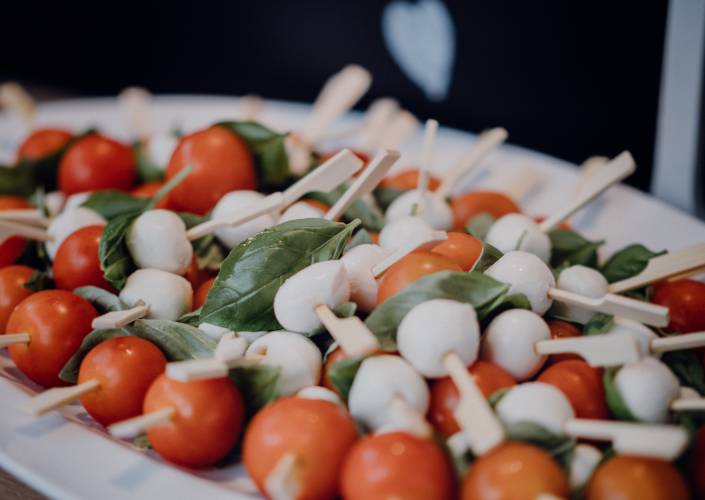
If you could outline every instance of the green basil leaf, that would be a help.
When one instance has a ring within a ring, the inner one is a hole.
[[[74,289],[73,293],[80,296],[93,304],[99,311],[106,312],[125,310],[129,307],[116,295],[108,291],[98,287],[92,286],[85,286]]]
[[[201,321],[224,327],[234,331],[273,331],[281,328],[273,313],[273,302],[276,292],[286,279],[314,262],[340,258],[351,233],[360,222],[356,221],[346,225],[321,219],[304,219],[286,222],[261,232],[234,248],[223,262],[219,273],[209,293],[201,314]]]
[[[134,211],[116,217],[108,222],[104,229],[99,242],[99,258],[105,279],[117,290],[121,290],[126,282],[127,278],[136,268],[129,251],[126,240],[129,228],[133,222],[141,213],[141,211]]]
[[[583,335],[593,335],[606,334],[614,325],[614,316],[612,315],[601,313],[597,313],[591,317],[591,319],[583,327]]]
[[[490,228],[494,223],[496,219],[491,213],[483,212],[476,215],[467,222],[465,228],[466,232],[479,239],[484,241],[488,233]]]
[[[665,254],[667,251],[654,252],[640,244],[632,244],[619,251],[612,255],[602,267],[601,271],[609,283],[612,283],[636,276],[645,269],[650,259],[657,256]]]
[[[381,209],[385,211],[397,197],[404,193],[406,191],[402,190],[393,188],[377,187],[373,192],[373,196],[378,205]]]
[[[347,210],[341,218],[348,223],[356,219],[360,220],[363,228],[369,231],[377,232],[381,231],[385,223],[384,217],[378,207],[370,205],[362,199],[358,197]],[[308,197],[324,203],[332,207],[345,192],[350,184],[344,183],[328,193],[318,192],[309,193]]]
[[[91,209],[99,213],[107,220],[111,220],[119,216],[144,210],[150,201],[145,198],[140,198],[121,191],[110,190],[93,192],[81,205]]]
[[[682,350],[663,353],[662,360],[676,375],[683,385],[693,388],[702,395],[705,395],[705,373],[699,356],[697,352],[693,350]]]
[[[552,247],[551,260],[551,265],[556,268],[563,268],[575,265],[581,265],[594,268],[597,268],[598,260],[597,250],[604,242],[603,240],[594,242],[586,239],[577,233],[569,230],[557,229],[549,233]]]
[[[132,146],[135,158],[138,177],[143,183],[159,181],[163,180],[165,175],[165,170],[152,162],[147,153],[147,144],[142,141],[137,141]]]
[[[366,229],[362,228],[355,233],[346,247],[346,252],[355,247],[364,244],[373,244],[372,238],[369,233]]]
[[[262,408],[279,397],[278,390],[277,391],[279,378],[281,373],[281,368],[270,366],[259,365],[255,366],[240,367],[230,370],[229,377],[237,386],[241,394],[246,405],[246,411],[247,419],[251,417]]]
[[[343,401],[347,402],[350,390],[351,387],[358,370],[365,357],[359,357],[344,359],[337,362],[333,363],[329,369],[328,374],[329,379],[337,391]]]
[[[624,401],[615,383],[614,379],[619,369],[620,368],[605,368],[603,374],[603,383],[605,391],[606,401],[611,412],[614,417],[619,420],[637,422],[638,420],[632,413]]]
[[[481,307],[476,309],[477,314],[483,328],[493,319],[498,315],[507,310],[512,309],[522,309],[531,310],[531,305],[527,297],[523,294],[513,294],[511,295],[503,295],[499,297],[494,301]]]
[[[193,165],[187,165],[186,167],[181,169],[175,176],[170,179],[162,186],[159,189],[149,200],[144,209],[147,210],[153,210],[161,200],[190,174],[194,169]]]
[[[470,271],[485,272],[488,268],[503,256],[503,253],[495,247],[487,243],[483,242],[483,247],[480,255]]]
[[[198,309],[185,314],[178,318],[177,321],[180,323],[184,323],[196,327],[201,324],[200,315],[202,308],[198,308]]]
[[[493,392],[488,398],[488,402],[492,408],[495,408],[496,406],[512,387],[504,387],[506,388],[499,389]]]
[[[34,292],[36,292],[49,289],[54,288],[54,283],[48,271],[34,270],[31,275],[29,279],[23,286],[25,288]]]
[[[568,466],[577,442],[575,439],[564,435],[557,435],[532,422],[517,422],[512,424],[505,426],[509,441],[518,441],[531,443],[542,448],[552,455],[558,462],[564,466]]]

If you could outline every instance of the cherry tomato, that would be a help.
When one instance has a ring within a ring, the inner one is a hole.
[[[389,188],[399,190],[411,190],[417,188],[419,179],[419,170],[415,169],[409,169],[386,177],[380,182],[379,187],[382,188]],[[428,182],[428,188],[430,191],[434,191],[440,186],[440,180],[436,177],[430,174]]]
[[[108,339],[95,347],[88,353],[81,363],[78,378],[79,384],[96,379],[100,384],[98,389],[81,397],[80,401],[88,413],[99,423],[106,426],[116,422],[137,416],[142,413],[142,407],[147,391],[155,379],[164,372],[167,361],[161,351],[153,344],[141,338],[125,336]]]
[[[76,352],[85,336],[92,330],[91,321],[99,314],[88,301],[70,292],[63,290],[46,290],[32,294],[17,305],[9,318],[6,329],[6,334],[28,333],[31,337],[29,344],[17,344],[9,346],[9,352],[17,368],[33,381],[45,387],[52,387],[66,385],[57,376],[72,355]]]
[[[257,185],[253,159],[246,145],[238,136],[222,127],[214,126],[182,137],[171,158],[166,173],[167,181],[188,165],[193,166],[193,171],[177,186],[170,193],[170,199],[175,209],[187,211],[202,215],[211,210],[223,195],[234,190],[254,189]]]
[[[459,393],[454,383],[448,376],[434,381],[431,387],[431,399],[428,416],[435,429],[448,438],[460,430],[453,413],[459,401]],[[515,380],[503,369],[496,365],[486,361],[477,360],[468,370],[472,375],[478,387],[487,398],[500,389],[508,388],[516,385]]]
[[[472,191],[459,196],[451,200],[451,206],[454,216],[454,228],[461,231],[469,221],[474,217],[482,213],[488,213],[494,217],[499,218],[510,213],[521,213],[520,207],[508,196],[499,192],[489,191]]]
[[[456,232],[447,232],[447,239],[434,247],[431,252],[445,256],[458,264],[463,271],[469,271],[473,266],[482,253],[483,246],[480,240],[466,233]]]
[[[665,282],[655,285],[651,299],[653,303],[668,307],[670,311],[670,323],[667,328],[670,332],[689,333],[705,330],[705,283],[690,279],[683,279],[670,282]]]
[[[380,304],[406,287],[410,285],[423,276],[442,271],[451,271],[462,272],[461,267],[454,261],[444,256],[435,253],[424,251],[418,251],[407,255],[394,264],[383,274],[379,284],[377,298],[377,303]]]
[[[136,197],[143,198],[151,198],[163,187],[165,183],[161,181],[153,181],[142,184],[131,191],[131,194]],[[154,207],[158,209],[170,209],[169,196],[168,192]]]
[[[554,364],[548,368],[539,376],[537,380],[554,386],[561,390],[570,402],[577,418],[596,419],[609,419],[609,412],[606,402],[601,370],[590,366],[584,360],[568,360]]]
[[[324,366],[322,371],[321,380],[321,385],[337,393],[338,391],[334,384],[332,382],[329,377],[329,371],[332,366],[336,363],[345,359],[346,359],[346,355],[340,347],[336,347],[333,351],[329,353],[325,360]]]
[[[482,456],[473,463],[463,481],[461,497],[464,500],[505,499],[518,500],[534,500],[542,494],[550,494],[560,498],[569,498],[569,485],[567,476],[549,454],[536,446],[517,442],[510,442],[501,445]]]
[[[342,496],[347,500],[371,500],[398,499],[431,500],[452,498],[454,486],[450,465],[445,455],[434,442],[403,432],[394,432],[367,436],[360,440],[349,453],[344,463],[341,480]]]
[[[330,206],[325,203],[322,202],[314,199],[304,199],[302,201],[310,206],[319,210],[325,213],[330,209]]]
[[[200,269],[195,255],[194,255],[184,277],[190,282],[193,290],[197,290],[204,283],[210,279],[215,277],[217,273],[208,269]]]
[[[17,153],[17,160],[36,160],[55,152],[67,144],[72,137],[71,132],[62,129],[54,128],[35,129],[24,141],[20,146]]]
[[[327,401],[293,397],[286,397],[275,402],[255,415],[246,432],[243,443],[243,460],[248,472],[263,493],[266,480],[280,459],[286,454],[293,454],[295,458],[295,474],[300,490],[295,498],[311,500],[337,498],[340,473],[344,458],[357,439],[356,427],[353,420],[343,407]]]
[[[22,254],[26,245],[26,239],[16,236],[12,236],[0,241],[0,268],[13,264]],[[28,209],[32,207],[25,199],[17,196],[0,196],[0,210]]]
[[[686,500],[690,497],[686,483],[678,470],[669,462],[657,459],[624,455],[618,455],[598,467],[588,484],[586,496],[587,500],[619,499],[628,500]]]
[[[130,147],[99,134],[92,134],[74,142],[63,156],[59,164],[58,177],[59,188],[66,196],[81,192],[111,189],[128,190],[132,187],[136,174],[134,154]]]
[[[105,279],[100,264],[98,249],[101,236],[105,227],[101,225],[94,225],[79,229],[66,238],[59,247],[55,256],[53,264],[53,275],[57,288],[71,291],[81,286],[96,286],[108,290],[112,290],[111,286]]]
[[[0,269],[0,334],[4,333],[9,317],[17,304],[33,293],[33,292],[24,286],[28,282],[34,270],[26,266],[17,265],[15,266],[8,266]]]
[[[700,498],[705,498],[705,425],[702,425],[698,431],[696,441],[695,449],[693,455],[693,465],[690,476],[694,478],[695,486]]]
[[[547,322],[549,327],[552,339],[576,337],[582,337],[582,331],[571,323],[558,320],[551,320]],[[573,360],[583,360],[580,356],[573,354],[565,353],[563,354],[554,354],[549,356],[547,362],[548,365],[557,363],[562,361]]]
[[[200,285],[196,291],[194,295],[193,306],[193,311],[199,308],[205,303],[208,294],[216,279],[215,277],[214,277],[207,280]]]
[[[242,429],[244,417],[244,403],[238,390],[228,378],[215,378],[184,383],[173,380],[162,374],[152,384],[147,392],[143,407],[144,414],[167,408],[172,408],[176,411],[168,422],[151,427],[147,432],[148,439],[158,454],[167,460],[180,465],[193,468],[201,468],[213,465],[226,456],[236,444]]]
[[[370,237],[370,238],[374,244],[379,244],[379,232],[374,232],[370,231],[368,233]]]

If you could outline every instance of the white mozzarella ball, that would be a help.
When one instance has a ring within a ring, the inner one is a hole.
[[[324,400],[338,405],[342,405],[342,402],[338,394],[331,390],[320,386],[310,386],[302,389],[297,393],[297,397],[308,399]]]
[[[496,220],[492,225],[486,237],[486,242],[505,253],[515,250],[519,250],[531,253],[539,257],[543,262],[548,263],[551,255],[551,245],[550,238],[543,232],[539,228],[538,224],[531,218],[525,215],[513,213],[504,216]]]
[[[166,131],[163,131],[152,134],[146,144],[146,154],[152,164],[161,170],[165,170],[169,162],[173,152],[177,145],[179,140],[173,133]]]
[[[386,258],[389,253],[379,246],[372,244],[363,244],[355,247],[344,254],[340,260],[344,264],[350,284],[351,300],[357,304],[359,309],[364,312],[369,312],[376,306],[376,302],[378,287],[378,283],[372,272],[372,268]]]
[[[313,206],[306,202],[300,201],[289,206],[282,214],[278,222],[279,224],[294,220],[314,218],[324,218],[325,213],[318,208]]]
[[[586,444],[581,443],[576,446],[573,452],[569,472],[570,487],[573,491],[577,490],[586,484],[591,477],[595,469],[602,459],[602,453],[596,447]]]
[[[292,395],[304,388],[317,384],[320,379],[322,360],[320,352],[314,343],[303,335],[286,331],[279,331],[266,334],[253,342],[247,350],[246,356],[263,355],[262,365],[281,367],[281,372],[277,384],[277,393],[282,396]]]
[[[580,265],[574,265],[561,271],[556,284],[557,288],[589,298],[600,298],[604,296],[608,293],[608,282],[600,272],[594,269]],[[578,306],[574,306],[561,303],[555,304],[556,314],[575,322],[583,324],[587,323],[595,313]]]
[[[449,375],[443,363],[444,356],[450,352],[456,353],[467,367],[477,359],[480,340],[480,330],[475,311],[471,305],[447,299],[434,299],[417,305],[410,310],[400,323],[397,333],[397,344],[400,354],[417,370],[426,378],[436,378]]]
[[[665,364],[653,357],[646,357],[637,362],[625,365],[620,369],[615,377],[615,384],[625,404],[634,417],[641,421],[649,423],[663,423],[667,421],[670,403],[679,396],[679,383],[677,378]]]
[[[650,346],[651,340],[658,337],[651,329],[639,322],[625,318],[616,317],[614,320],[614,324],[611,329],[607,332],[607,335],[625,335],[630,336],[636,340],[641,357],[651,356]]]
[[[146,211],[134,220],[128,232],[127,239],[127,245],[131,255],[137,267],[158,269],[172,273],[182,275],[188,270],[193,256],[193,248],[186,235],[186,226],[180,217],[172,211],[161,209],[155,209]]]
[[[537,354],[535,348],[536,342],[551,339],[550,329],[547,324],[538,314],[522,309],[512,309],[499,314],[488,326],[482,339],[481,358],[502,367],[518,381],[527,380],[537,373],[545,362],[546,356]]]
[[[451,230],[454,220],[452,211],[448,203],[440,196],[428,190],[422,198],[420,191],[416,190],[410,190],[403,193],[392,202],[387,209],[385,217],[388,222],[392,222],[412,215],[413,208],[417,205],[417,210],[415,214],[422,218],[432,226],[435,230]]]
[[[420,243],[430,240],[433,236],[435,230],[431,225],[420,217],[412,216],[407,216],[386,224],[380,233],[379,238],[379,245],[387,251],[391,252],[412,242]]]
[[[351,387],[348,400],[348,405],[352,416],[362,422],[373,431],[383,428],[387,424],[393,423],[393,419],[389,412],[392,401],[397,397],[404,399],[409,406],[423,415],[427,413],[430,397],[429,390],[424,379],[412,366],[399,356],[389,355],[380,355],[366,358],[361,364]]]
[[[237,336],[234,332],[230,331],[221,337],[214,352],[214,357],[225,361],[229,360],[242,358],[244,356],[249,344],[247,340],[241,337]]]
[[[243,212],[260,204],[266,196],[256,191],[241,190],[228,193],[221,198],[214,208],[211,215],[211,219],[219,219],[231,217],[243,214]],[[236,246],[251,236],[268,228],[276,224],[276,218],[275,214],[265,214],[248,222],[232,227],[220,227],[214,231],[215,236],[225,245],[231,248]]]
[[[316,306],[324,304],[334,308],[350,299],[350,286],[344,264],[338,260],[332,260],[312,264],[287,279],[277,292],[275,296],[273,305],[275,315],[278,321],[285,329],[297,332],[308,333],[320,327],[321,323],[314,310]]]
[[[172,273],[156,269],[139,269],[129,276],[124,287],[119,294],[120,299],[132,308],[140,301],[144,302],[149,308],[148,318],[170,320],[174,321],[191,310],[193,293],[190,283],[182,277]]]
[[[511,285],[508,294],[524,294],[530,302],[532,310],[536,313],[542,315],[550,308],[552,301],[548,294],[549,290],[555,286],[555,279],[550,269],[537,257],[533,254],[521,251],[510,251],[504,255],[486,270],[485,274],[497,280]]]
[[[66,197],[65,202],[63,208],[64,211],[79,207],[86,201],[88,200],[92,193],[91,191],[86,191],[73,194]]]
[[[59,247],[67,237],[76,231],[82,228],[93,225],[105,225],[107,222],[99,213],[91,209],[84,207],[76,207],[64,211],[51,221],[47,229],[48,233],[53,237],[53,241],[47,241],[45,245],[49,257],[53,260]]]
[[[46,194],[44,202],[47,210],[50,217],[54,217],[58,215],[62,210],[66,201],[66,196],[60,191],[53,191]]]
[[[200,323],[197,328],[206,334],[206,335],[215,340],[219,340],[228,333],[233,333],[230,329],[209,323]]]
[[[574,411],[569,401],[563,393],[555,386],[540,382],[527,382],[509,389],[496,405],[495,409],[498,417],[505,425],[509,425],[524,422],[533,423],[556,435],[562,435],[565,422],[574,418]]]

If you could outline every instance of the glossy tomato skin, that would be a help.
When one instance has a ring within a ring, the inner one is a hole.
[[[410,285],[420,278],[427,275],[442,271],[449,271],[462,272],[461,267],[454,261],[442,255],[425,251],[418,251],[407,255],[390,267],[382,276],[379,282],[377,298],[377,303],[380,304],[403,289]]]
[[[177,186],[170,193],[171,204],[177,210],[187,211],[202,215],[211,210],[222,196],[233,190],[250,190],[256,188],[256,177],[253,159],[246,145],[238,136],[222,127],[214,126],[182,137],[169,162],[166,173],[167,181],[188,165],[193,166],[193,171]]]
[[[687,486],[682,476],[676,467],[669,462],[657,459],[624,455],[618,455],[599,466],[588,483],[586,495],[586,500],[685,500],[690,498]]]
[[[483,246],[480,240],[466,233],[456,232],[447,232],[447,239],[434,247],[430,252],[445,256],[459,265],[462,270],[467,272],[474,266],[482,253]]]
[[[655,285],[651,299],[652,302],[669,308],[670,316],[670,322],[667,328],[669,332],[690,333],[705,330],[705,283],[690,279],[683,279],[670,282],[666,282]]]
[[[13,266],[8,266],[0,269],[0,334],[5,333],[7,322],[14,309],[20,302],[33,293],[33,292],[24,286],[29,280],[34,270],[26,266],[18,265]]]
[[[166,408],[173,408],[176,412],[168,422],[151,427],[147,432],[148,439],[157,453],[165,459],[179,465],[192,468],[202,468],[214,465],[228,454],[236,444],[242,429],[244,418],[244,403],[238,390],[228,378],[215,378],[184,383],[173,380],[162,374],[152,384],[147,392],[143,407],[144,414]]]
[[[401,190],[409,190],[417,188],[419,179],[419,169],[409,169],[386,177],[380,182],[379,187]],[[436,177],[430,174],[428,182],[428,189],[434,191],[440,186],[440,180]]]
[[[551,494],[559,498],[568,498],[570,489],[567,476],[549,454],[536,446],[517,442],[510,442],[501,445],[479,458],[470,468],[463,482],[461,496],[462,500],[500,499],[505,500],[534,500],[542,494]]]
[[[499,218],[510,213],[521,213],[520,207],[508,196],[499,192],[489,191],[472,191],[459,196],[452,199],[450,204],[454,215],[454,228],[461,231],[469,221],[474,217],[483,213],[488,213],[495,218]]]
[[[166,184],[162,181],[152,181],[140,185],[131,191],[131,194],[136,197],[143,198],[151,198]],[[169,197],[169,192],[154,206],[158,209],[171,209]]]
[[[582,336],[582,331],[572,324],[568,322],[559,320],[551,320],[547,322],[549,327],[552,340],[553,339],[577,337]],[[582,360],[582,358],[575,354],[563,353],[561,354],[554,354],[549,356],[547,362],[548,365],[557,363],[562,361],[573,360]]]
[[[248,428],[243,441],[243,461],[249,473],[262,493],[266,479],[283,455],[291,452],[297,457],[296,472],[301,489],[296,498],[312,500],[333,498],[337,497],[340,472],[344,458],[357,439],[357,434],[354,421],[343,407],[328,401],[293,397],[287,397],[278,400],[255,415]]]
[[[193,310],[197,310],[199,308],[205,303],[208,294],[215,281],[216,277],[214,277],[207,280],[200,285],[196,291],[194,295],[193,306]]]
[[[81,397],[80,401],[86,410],[96,421],[105,426],[140,415],[145,396],[153,381],[164,372],[167,361],[161,351],[153,344],[141,338],[128,336],[108,339],[89,351],[81,364],[78,377],[79,384],[96,379],[100,384],[98,389]]]
[[[196,290],[207,281],[216,277],[217,273],[208,269],[200,269],[195,254],[192,258],[191,263],[184,276],[189,282],[193,290]]]
[[[23,142],[18,149],[17,154],[18,161],[25,160],[36,160],[53,153],[63,147],[71,140],[72,136],[71,132],[63,129],[55,128],[43,128],[41,129],[35,129]]]
[[[11,237],[0,240],[0,268],[13,264],[22,254],[25,248],[27,242],[24,238],[16,236]],[[5,210],[28,209],[32,207],[25,199],[17,196],[0,196],[0,211]]]
[[[577,418],[594,419],[609,419],[609,412],[606,401],[601,370],[590,366],[584,360],[568,360],[554,364],[541,373],[537,380],[554,386],[561,390],[570,402]]]
[[[454,486],[450,465],[445,455],[435,443],[430,440],[420,438],[404,432],[393,432],[367,436],[360,440],[349,453],[344,463],[341,480],[343,497],[347,500],[366,500],[405,499],[424,500],[449,499],[453,497]]]
[[[62,386],[66,384],[58,378],[58,374],[72,355],[76,352],[85,336],[92,330],[91,321],[99,314],[88,301],[70,292],[63,290],[46,290],[32,294],[17,305],[7,323],[6,334],[28,333],[32,336],[29,344],[18,344],[8,347],[11,357],[18,369],[35,382],[45,387]]]
[[[71,291],[81,286],[94,286],[109,290],[113,289],[105,279],[100,264],[98,249],[101,236],[105,227],[101,225],[94,225],[79,229],[66,238],[59,247],[55,256],[53,264],[53,274],[55,283],[58,288]]]
[[[122,190],[129,190],[133,185],[136,175],[135,161],[132,149],[126,145],[99,134],[91,134],[73,143],[63,156],[59,164],[58,177],[59,188],[66,196],[81,192],[111,189]]]
[[[446,437],[449,437],[460,430],[453,413],[459,401],[459,392],[450,377],[444,377],[433,382],[431,388],[431,399],[428,416],[435,429]],[[505,370],[494,364],[483,360],[477,360],[468,370],[472,375],[475,382],[487,399],[496,391],[514,386],[516,382]]]

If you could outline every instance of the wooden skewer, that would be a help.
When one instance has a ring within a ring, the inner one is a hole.
[[[650,344],[650,351],[653,353],[661,353],[680,350],[699,348],[705,346],[705,331],[701,332],[691,333],[651,339]]]
[[[298,457],[292,452],[283,455],[266,478],[264,488],[268,497],[274,500],[292,500],[298,498],[300,492],[301,486],[298,476]]]
[[[0,211],[0,219],[3,219],[34,226],[47,227],[50,221],[37,209],[14,209],[12,210],[4,210]]]
[[[396,100],[389,98],[383,98],[375,100],[371,105],[366,112],[363,124],[358,133],[359,138],[358,143],[360,148],[372,151],[380,138],[384,133],[386,127],[399,110],[399,105]]]
[[[387,413],[391,421],[377,431],[380,432],[402,430],[423,438],[430,438],[433,434],[433,429],[425,417],[409,404],[407,400],[400,396],[396,396],[386,407]]]
[[[117,329],[126,326],[131,323],[148,315],[150,310],[149,306],[143,303],[135,306],[129,309],[118,311],[112,311],[104,314],[93,319],[91,325],[94,330],[98,330]]]
[[[433,231],[428,239],[410,242],[397,249],[384,259],[372,267],[371,271],[374,277],[377,278],[393,265],[405,256],[418,249],[447,239],[447,233],[444,231]]]
[[[0,85],[0,107],[4,107],[13,110],[25,123],[30,128],[33,126],[36,109],[36,104],[34,100],[21,85],[15,82],[8,82]]]
[[[168,407],[136,417],[113,424],[108,427],[109,433],[114,437],[121,439],[132,439],[142,434],[150,428],[168,422],[173,417],[176,412],[174,408]]]
[[[670,409],[674,411],[705,411],[705,398],[679,398],[673,401],[670,406]]]
[[[523,167],[521,171],[511,177],[508,182],[503,183],[501,187],[498,190],[504,193],[514,200],[520,200],[536,188],[543,180],[544,176],[541,172],[534,168],[528,167]]]
[[[379,350],[379,344],[377,339],[361,320],[356,315],[348,318],[338,318],[328,306],[324,304],[320,304],[313,309],[319,319],[339,345],[345,354],[350,357],[355,357],[367,355]]]
[[[120,106],[125,114],[129,128],[134,132],[136,136],[144,140],[148,139],[151,134],[150,117],[150,112],[152,97],[151,93],[143,87],[127,87],[121,91],[118,97],[118,102]]]
[[[241,96],[240,101],[242,110],[241,113],[243,120],[248,121],[254,121],[261,113],[264,105],[264,101],[260,96],[252,94]]]
[[[166,369],[166,375],[172,379],[183,382],[187,382],[205,379],[226,377],[232,368],[259,365],[267,356],[258,354],[245,356],[245,352],[247,348],[247,340],[236,336],[234,332],[228,332],[221,338],[214,352],[214,357],[181,361],[168,363]]]
[[[22,405],[21,409],[25,412],[35,416],[40,416],[67,404],[89,393],[97,390],[100,386],[100,381],[92,379],[77,385],[68,387],[53,388],[45,391],[31,398]]]
[[[386,125],[382,133],[379,137],[376,144],[378,150],[397,149],[416,131],[419,126],[419,121],[412,113],[406,110],[401,110],[395,114],[390,121]]]
[[[620,366],[624,364],[638,361],[641,356],[636,338],[626,335],[596,335],[571,338],[562,338],[537,341],[534,347],[536,353],[540,355],[546,355],[568,353],[574,353],[580,356],[591,366],[600,367]]]
[[[609,158],[602,156],[593,156],[584,161],[579,167],[578,180],[573,196],[579,196],[581,192],[592,176],[608,163]]]
[[[426,121],[423,148],[417,185],[417,189],[419,192],[419,199],[422,203],[427,192],[433,158],[433,151],[436,139],[439,123],[434,119],[430,119]]]
[[[32,240],[44,242],[53,241],[55,237],[45,230],[31,225],[23,224],[9,220],[0,217],[0,230],[4,230],[14,236],[20,236]]]
[[[0,335],[0,348],[4,348],[12,345],[23,344],[28,344],[31,339],[31,335],[28,333],[18,333],[16,334],[6,334]]]

